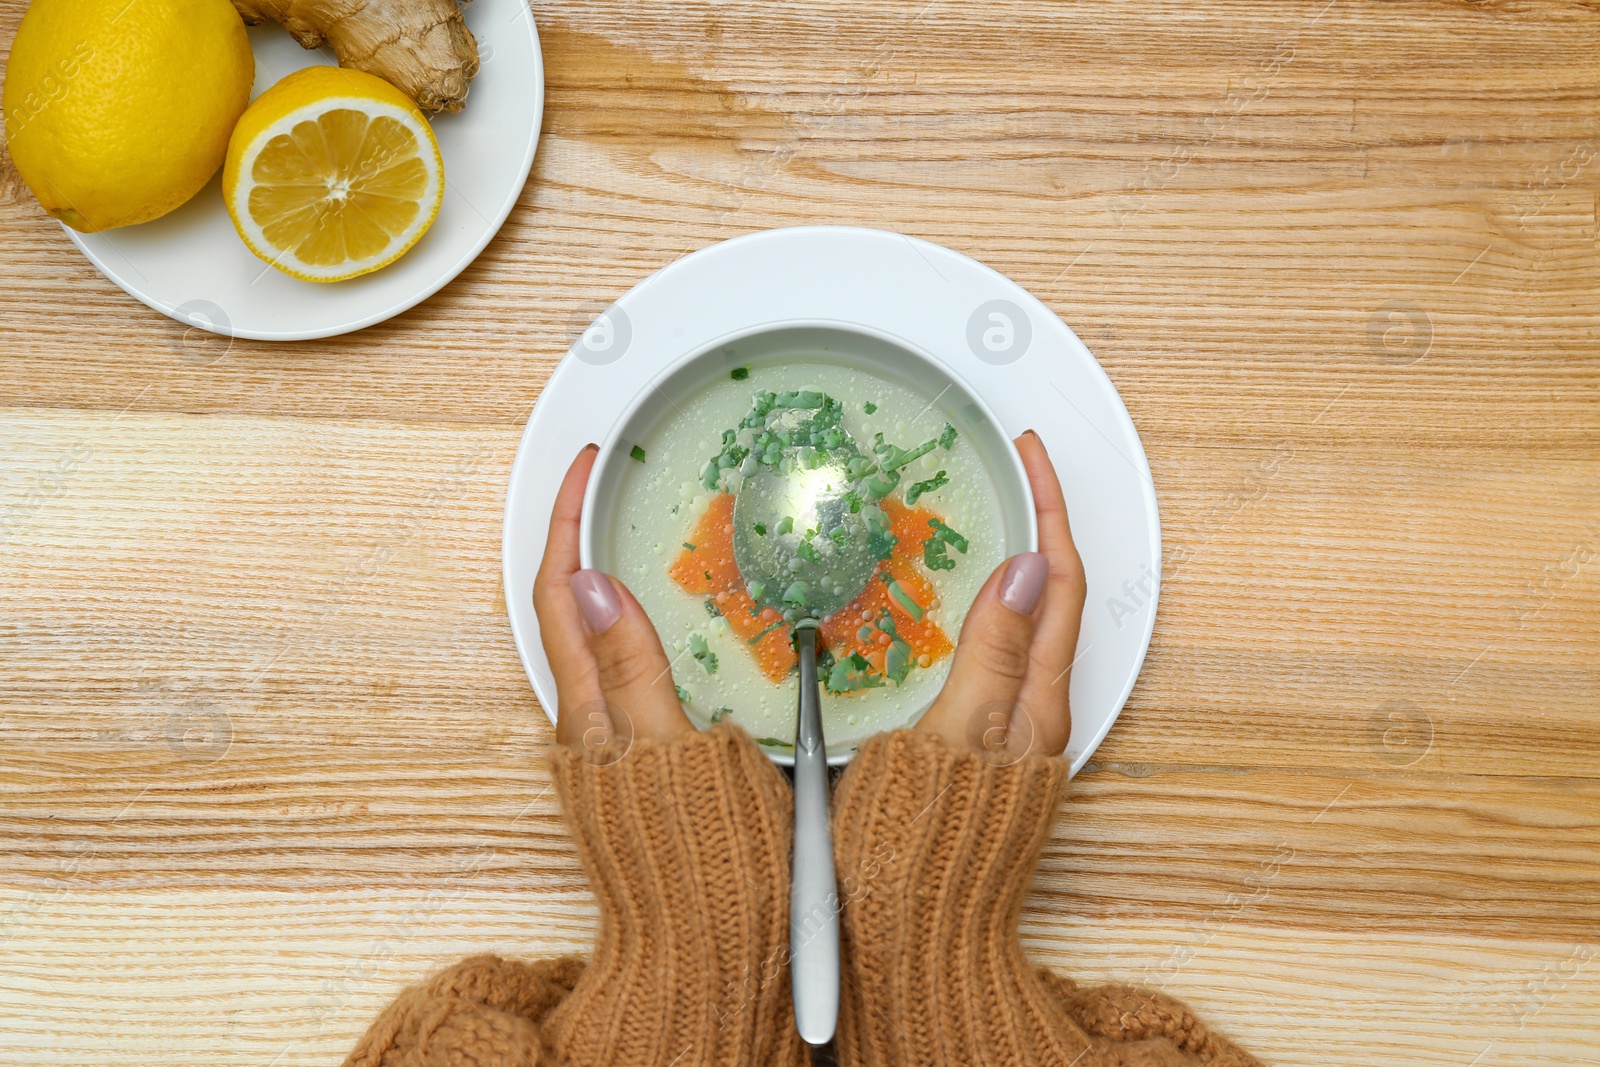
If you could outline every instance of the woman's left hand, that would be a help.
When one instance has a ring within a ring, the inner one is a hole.
[[[1001,564],[980,591],[963,624],[950,673],[941,692],[915,728],[941,735],[955,747],[969,749],[994,762],[1011,763],[1028,754],[1059,755],[1067,748],[1071,727],[1069,691],[1086,594],[1085,571],[1071,535],[1064,495],[1051,460],[1037,434],[1029,431],[1014,441],[1029,478],[1037,514],[1039,551],[1018,555]]]
[[[581,744],[597,762],[621,757],[633,739],[664,740],[694,730],[678,699],[669,661],[656,631],[638,602],[621,582],[599,571],[581,569],[579,551],[580,516],[585,489],[597,452],[593,444],[579,452],[565,476],[554,504],[544,556],[534,585],[533,599],[542,641],[557,686],[557,741]]]

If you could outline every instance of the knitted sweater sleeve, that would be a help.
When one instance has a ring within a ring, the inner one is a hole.
[[[1014,1065],[1018,1067],[1259,1067],[1259,1062],[1207,1029],[1185,1006],[1169,997],[1122,986],[1082,988],[1029,964],[1021,948],[1017,924],[1026,890],[1066,783],[1066,761],[1034,756],[1008,766],[992,765],[929,734],[906,730],[875,737],[861,748],[839,783],[833,803],[836,861],[840,882],[845,983],[838,1042],[839,1062],[855,1067]]]
[[[403,992],[382,1014],[348,1058],[345,1067],[647,1067],[767,1064],[798,1065],[806,1060],[792,1021],[786,952],[792,797],[781,774],[743,732],[726,724],[663,743],[637,742],[619,761],[597,766],[569,747],[552,749],[551,772],[600,912],[598,939],[589,962],[570,958],[523,963],[485,955],[464,961]]]

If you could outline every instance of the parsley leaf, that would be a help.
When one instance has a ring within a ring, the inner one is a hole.
[[[933,478],[913,483],[905,492],[904,496],[905,502],[908,506],[914,506],[920,497],[936,490],[949,483],[946,470],[939,470]]]
[[[710,650],[708,642],[702,634],[693,633],[689,636],[688,643],[692,656],[702,667],[708,675],[713,675],[718,671],[718,656]]]

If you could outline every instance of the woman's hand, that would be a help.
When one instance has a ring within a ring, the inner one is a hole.
[[[558,492],[552,513],[544,556],[532,592],[543,645],[557,686],[557,742],[581,744],[592,759],[605,763],[624,755],[633,739],[669,739],[694,729],[678,700],[670,666],[657,633],[640,605],[622,583],[599,571],[580,569],[579,528],[584,492],[598,449],[589,444],[576,456]]]
[[[949,676],[941,693],[915,728],[936,733],[958,748],[970,749],[998,762],[1012,762],[1028,754],[1058,755],[1065,750],[1070,734],[1069,684],[1086,592],[1084,569],[1072,539],[1062,490],[1041,440],[1031,430],[1015,440],[1029,478],[1037,511],[1040,551],[1014,556],[996,569],[978,595],[965,620]]]

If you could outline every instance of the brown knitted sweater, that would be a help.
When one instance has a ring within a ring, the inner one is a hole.
[[[346,1059],[346,1067],[691,1067],[805,1064],[808,1057],[792,1026],[787,960],[790,791],[784,778],[742,731],[726,724],[667,743],[638,743],[619,763],[595,766],[564,747],[552,753],[552,771],[601,912],[600,934],[592,957],[519,962],[488,955],[470,958],[399,994]],[[1010,767],[993,766],[928,734],[900,730],[868,741],[842,776],[833,802],[836,861],[843,907],[844,992],[836,1055],[848,1067],[1051,1065],[1055,1067],[1248,1067],[1259,1062],[1215,1034],[1172,998],[1120,986],[1082,988],[1027,963],[1016,932],[1021,903],[1067,777],[1064,760],[1032,756]]]

